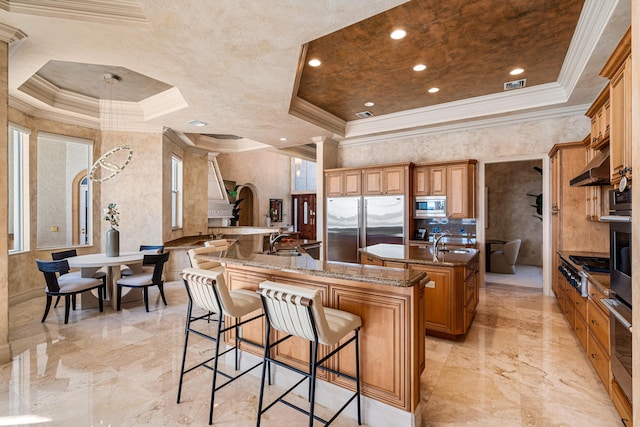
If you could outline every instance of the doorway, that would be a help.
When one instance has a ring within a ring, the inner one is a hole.
[[[242,200],[239,204],[239,214],[238,221],[237,225],[242,226],[252,226],[255,224],[253,222],[254,218],[253,209],[254,203],[253,192],[251,188],[247,186],[243,186],[238,193],[237,200]]]
[[[295,230],[301,234],[299,236],[301,239],[316,240],[316,194],[300,194],[292,196],[293,223],[295,226]]]
[[[540,156],[531,157],[484,162],[481,171],[480,181],[482,192],[481,214],[483,227],[478,232],[479,241],[505,241],[520,239],[522,243],[516,260],[516,274],[502,274],[485,271],[485,282],[498,283],[540,288],[546,293],[550,284],[545,280],[551,256],[547,247],[549,242],[548,219],[544,209],[544,201],[549,199],[548,192],[548,159]],[[484,250],[485,261],[491,254]],[[501,249],[493,246],[492,249]]]

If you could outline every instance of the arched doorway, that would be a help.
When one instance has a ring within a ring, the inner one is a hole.
[[[239,213],[238,226],[254,226],[253,220],[254,216],[253,214],[254,198],[253,192],[251,188],[247,186],[243,186],[239,191],[238,195],[238,199],[242,199],[242,201],[239,205],[240,209]]]

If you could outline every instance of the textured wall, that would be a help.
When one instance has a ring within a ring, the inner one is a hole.
[[[0,364],[10,361],[10,356],[8,336],[9,324],[9,299],[8,254],[8,234],[5,232],[0,232]],[[0,128],[4,129],[8,129],[8,45],[5,41],[0,44],[0,100]],[[8,195],[8,177],[5,172],[0,175],[0,197],[2,209],[0,209],[0,230],[8,230],[7,202],[6,202]],[[8,147],[8,136],[6,131],[0,135],[0,165],[6,165],[8,161],[7,157]],[[2,168],[6,173],[7,167]]]
[[[29,202],[31,219],[30,236],[29,244],[31,249],[27,252],[9,255],[9,299],[12,304],[36,296],[42,296],[44,279],[35,264],[35,259],[51,259],[49,250],[37,250],[37,223],[36,219],[37,205],[37,137],[39,132],[44,132],[75,137],[95,141],[93,157],[97,159],[101,153],[99,141],[95,130],[61,123],[49,120],[32,117],[12,108],[9,111],[9,120],[17,124],[32,130],[29,140],[30,162],[29,168],[30,172],[29,188],[30,198]],[[94,248],[100,248],[101,238],[101,206],[100,202],[101,186],[96,184],[93,188],[93,241],[94,247],[79,247],[77,252],[81,254],[102,251]]]
[[[547,153],[555,143],[582,140],[590,131],[588,119],[582,115],[557,118],[473,129],[421,135],[409,138],[393,139],[366,144],[341,145],[339,152],[339,167],[357,167],[380,164],[404,162],[433,162],[466,159],[489,159]]]
[[[485,165],[485,184],[488,194],[488,215],[485,238],[490,239],[500,239],[504,240],[521,239],[522,243],[517,261],[518,264],[537,265],[542,266],[542,221],[535,217],[536,213],[535,202],[536,198],[526,194],[542,194],[542,175],[533,168],[542,166],[542,161],[538,160],[494,163]]]
[[[291,225],[291,199],[290,195],[291,181],[291,169],[290,156],[263,150],[258,151],[229,154],[220,154],[217,159],[223,180],[234,181],[240,185],[250,185],[254,190],[254,218],[259,219],[253,226],[266,226],[266,216],[269,211],[269,198],[283,199],[283,220],[282,225]]]

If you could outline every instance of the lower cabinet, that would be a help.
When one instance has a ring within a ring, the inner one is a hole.
[[[611,388],[611,398],[614,405],[619,414],[620,414],[622,423],[627,427],[632,427],[633,423],[633,416],[632,407],[621,388],[618,384],[615,379],[612,379]]]
[[[257,268],[232,265],[228,264],[226,268],[226,279],[230,290],[245,289],[255,291],[261,282],[266,280],[320,290],[324,306],[347,311],[360,316],[363,324],[360,333],[360,357],[362,392],[366,396],[407,411],[414,411],[420,400],[420,375],[425,367],[424,312],[424,285],[403,288]],[[306,370],[310,359],[309,343],[295,336],[277,347],[275,357],[285,362]],[[339,352],[329,363],[330,367],[355,375],[355,367],[352,351]],[[264,319],[259,322],[252,322],[242,327],[243,337],[260,343],[264,342],[266,324]],[[319,377],[341,387],[352,389],[354,383],[334,374],[319,369]],[[263,351],[252,346],[247,346],[242,349],[261,357]],[[331,348],[321,346],[319,357],[327,355]]]

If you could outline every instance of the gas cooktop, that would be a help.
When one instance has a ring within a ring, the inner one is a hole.
[[[585,271],[594,272],[610,273],[610,259],[604,257],[586,256],[570,255],[569,259],[577,265],[581,266]]]

